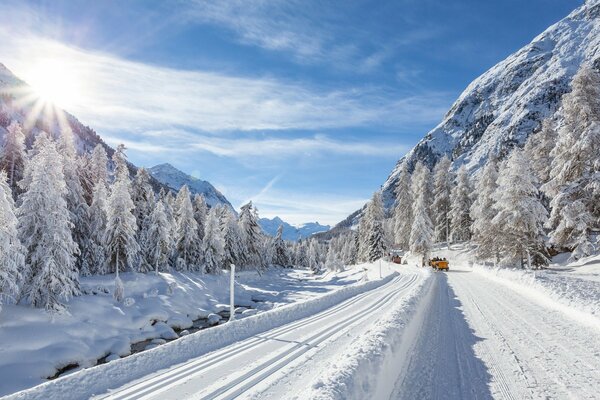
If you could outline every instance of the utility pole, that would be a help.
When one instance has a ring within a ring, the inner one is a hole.
[[[231,321],[235,320],[235,312],[234,297],[234,293],[235,271],[235,266],[234,264],[230,264],[230,314],[229,321]]]

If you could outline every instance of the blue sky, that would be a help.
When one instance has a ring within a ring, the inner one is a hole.
[[[294,224],[313,221],[334,224],[361,206],[384,181],[398,159],[435,125],[469,82],[579,6],[582,0],[472,0],[440,1],[427,0],[363,1],[264,0],[226,1],[8,1],[0,3],[0,61],[25,80],[60,82],[66,88],[56,101],[100,134],[111,146],[123,141],[129,148],[129,160],[146,167],[167,161],[190,174],[212,182],[237,207],[252,198],[263,217],[277,215]]]

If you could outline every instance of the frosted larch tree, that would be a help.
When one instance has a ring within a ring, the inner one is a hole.
[[[104,240],[107,223],[107,209],[108,199],[107,188],[103,181],[99,181],[95,184],[92,196],[92,203],[89,209],[90,223],[90,238],[82,256],[92,274],[105,274],[109,273],[107,262],[107,255]]]
[[[549,182],[541,187],[550,199],[551,214],[546,226],[551,229],[550,243],[559,248],[566,248],[573,251],[572,259],[577,259],[591,254],[593,247],[590,236],[591,232],[599,226],[600,210],[600,140],[600,74],[592,68],[585,66],[578,71],[573,80],[571,92],[563,96],[562,103],[563,122],[558,131],[558,140],[551,153],[552,157]]]
[[[208,207],[204,197],[202,194],[195,194],[193,202],[194,216],[198,225],[199,237],[203,239],[205,223],[208,212]]]
[[[406,161],[401,164],[398,181],[395,188],[396,198],[394,212],[394,221],[395,243],[397,245],[401,248],[407,250],[409,246],[410,237],[413,223],[413,216],[412,212],[413,204],[413,196],[411,186],[411,176],[408,170],[408,165]]]
[[[380,191],[374,192],[374,194],[368,206],[369,211],[368,214],[369,221],[368,225],[367,244],[367,261],[372,262],[384,256],[386,249],[385,237],[383,227],[384,213],[382,195]]]
[[[18,231],[18,221],[16,215],[16,211],[11,189],[7,181],[7,176],[5,171],[1,171],[0,174],[0,312],[3,304],[9,302],[13,302],[17,299],[19,292],[19,286],[22,277],[21,274],[25,267],[25,249],[20,242]]]
[[[204,268],[207,273],[220,273],[223,265],[224,253],[224,242],[220,226],[219,211],[217,207],[212,207],[207,216],[202,249],[204,260]]]
[[[430,182],[430,171],[425,165],[419,162],[415,167],[412,177],[411,191],[412,191],[414,198],[412,214],[413,214],[413,221],[411,230],[409,248],[412,253],[419,255],[423,258],[423,262],[428,257],[433,245],[434,235],[433,225],[430,215],[430,206],[429,201],[431,197]]]
[[[15,198],[20,192],[18,182],[22,179],[25,161],[25,136],[23,133],[21,125],[18,122],[14,121],[7,127],[7,132],[0,156],[0,168],[6,172],[8,179],[8,184],[11,190],[11,195]]]
[[[150,217],[154,209],[154,205],[155,201],[154,192],[150,183],[150,176],[148,172],[145,168],[139,168],[132,184],[132,198],[135,207],[133,211],[137,224],[137,231],[136,238],[142,251],[138,254],[138,258],[134,266],[138,272],[147,272],[152,270],[153,266],[148,263],[148,255],[144,251],[150,248],[144,243],[147,239],[147,232],[149,228]]]
[[[153,268],[157,275],[160,271],[167,271],[168,269],[172,242],[170,236],[171,231],[163,202],[159,199],[155,203],[149,218],[144,243],[145,248],[144,252],[146,259],[146,263]]]
[[[62,130],[59,149],[63,162],[64,177],[67,187],[66,199],[72,224],[72,232],[73,238],[78,246],[77,256],[81,254],[88,244],[90,234],[88,208],[89,207],[85,199],[78,168],[78,161],[73,134],[69,128]],[[78,257],[77,261],[77,265],[82,275],[89,275],[91,271],[87,270],[87,263],[83,263],[83,257]]]
[[[136,240],[137,223],[133,211],[135,206],[131,198],[130,189],[130,180],[125,153],[125,146],[121,144],[117,148],[112,158],[115,168],[115,176],[107,209],[107,226],[104,239],[110,270],[115,272],[115,290],[113,294],[116,301],[122,301],[124,297],[124,287],[119,275],[119,271],[125,271],[126,267],[133,267],[140,249],[139,245]]]
[[[257,210],[256,210],[251,201],[240,208],[239,223],[241,229],[245,252],[246,251],[247,267],[262,268],[264,265],[262,244],[264,240],[264,235],[258,221],[259,219]]]
[[[278,266],[285,267],[290,266],[290,259],[287,247],[285,242],[282,237],[283,233],[283,225],[280,225],[277,231],[276,236],[272,239],[271,243],[273,258],[273,264]]]
[[[457,172],[456,183],[452,191],[451,198],[451,209],[450,213],[451,221],[451,236],[453,241],[461,241],[470,240],[471,236],[471,228],[472,222],[470,212],[472,201],[471,197],[473,192],[468,172],[464,166],[461,166]]]
[[[223,263],[224,267],[229,268],[231,263],[237,266],[244,264],[244,250],[241,231],[234,213],[229,207],[221,207],[220,220],[222,235],[224,242],[224,250]]]
[[[524,156],[523,150],[517,148],[513,150],[507,161],[503,170],[498,179],[498,187],[495,195],[497,214],[491,222],[495,227],[496,242],[500,245],[502,262],[509,265],[517,263],[523,266],[531,261],[531,266],[539,267],[548,263],[543,225],[547,218],[547,212],[540,200],[535,176],[528,158]]]
[[[68,191],[63,170],[63,159],[57,150],[55,143],[44,133],[40,133],[36,140],[36,154],[26,163],[24,175],[29,177],[22,187],[24,192],[21,198],[21,204],[17,212],[19,223],[19,236],[27,251],[24,295],[32,306],[45,308],[50,311],[60,311],[65,307],[61,303],[80,293],[78,274],[75,256],[78,250],[71,233],[72,224],[66,200]]]
[[[185,184],[179,191],[176,198],[176,225],[177,223],[176,233],[177,269],[181,271],[199,270],[200,262],[200,241],[198,231],[198,225],[194,217],[194,212],[188,187]]]
[[[451,170],[451,160],[445,155],[436,165],[433,171],[433,200],[431,208],[434,225],[435,235],[435,239],[440,242],[444,242],[449,243],[450,239],[450,223],[451,195],[454,183],[454,175]]]
[[[498,261],[498,244],[496,238],[496,229],[492,223],[492,221],[497,212],[495,205],[495,197],[497,188],[498,170],[498,163],[496,157],[491,156],[482,171],[478,181],[476,182],[475,189],[477,195],[471,207],[471,218],[473,221],[471,228],[473,239],[477,245],[477,254],[479,258],[486,259],[494,257]]]

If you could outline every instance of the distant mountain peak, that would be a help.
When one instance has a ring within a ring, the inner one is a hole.
[[[211,207],[217,204],[223,204],[234,210],[231,204],[222,193],[215,188],[211,183],[192,176],[180,170],[169,163],[162,163],[148,169],[149,173],[157,180],[174,191],[178,191],[182,186],[187,185],[192,194],[203,194],[207,203]]]
[[[261,218],[258,222],[265,233],[271,236],[275,236],[280,226],[283,226],[283,239],[291,241],[295,241],[309,237],[317,233],[328,231],[331,227],[327,225],[322,225],[317,222],[311,222],[295,226],[283,221],[280,217],[276,216],[270,219],[268,218]]]

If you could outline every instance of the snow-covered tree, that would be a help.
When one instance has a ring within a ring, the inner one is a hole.
[[[496,240],[501,250],[502,261],[507,264],[519,263],[523,266],[530,258],[534,267],[548,264],[547,253],[545,247],[543,225],[547,218],[547,212],[540,201],[535,177],[530,162],[524,155],[522,150],[517,148],[513,150],[506,163],[505,168],[498,179],[498,187],[495,195],[497,214],[491,222],[495,227]]]
[[[320,247],[317,241],[313,239],[309,241],[309,245],[307,255],[308,267],[315,273],[321,272],[321,258]]]
[[[171,243],[170,248],[171,248],[169,260],[169,266],[175,267],[177,259],[176,247],[177,229],[177,225],[175,215],[175,211],[173,208],[174,200],[172,195],[170,191],[165,191],[161,189],[158,196],[159,199],[163,204],[165,211],[166,218],[169,224],[171,235],[170,233]]]
[[[73,133],[68,129],[64,129],[61,134],[61,139],[59,149],[62,156],[64,177],[67,188],[66,200],[69,211],[72,224],[72,236],[78,246],[78,250],[77,254],[81,254],[82,251],[88,244],[90,234],[88,208],[89,208],[84,196],[84,191],[82,186],[78,168],[79,165],[74,140]],[[82,275],[89,275],[90,272],[83,261],[82,257],[77,258],[77,265]]]
[[[204,267],[206,272],[211,273],[219,273],[222,267],[224,258],[224,242],[220,225],[219,211],[217,207],[213,207],[209,212],[207,216],[202,249],[204,260]]]
[[[21,125],[18,122],[14,121],[7,127],[7,132],[0,156],[0,169],[5,171],[8,177],[8,184],[11,190],[11,194],[14,198],[21,191],[17,183],[22,179],[25,162],[25,137],[22,131]]]
[[[146,258],[146,264],[152,267],[157,275],[159,271],[164,271],[168,270],[169,260],[171,249],[172,240],[170,236],[171,234],[171,228],[168,221],[163,202],[160,199],[155,202],[153,210],[150,215],[145,235],[143,252]]]
[[[55,143],[44,133],[40,133],[36,140],[36,154],[26,163],[24,175],[28,177],[21,187],[24,192],[21,198],[21,205],[17,212],[19,223],[19,236],[27,251],[26,283],[24,293],[28,301],[35,307],[42,307],[50,311],[58,311],[64,308],[62,302],[80,293],[75,256],[78,250],[71,233],[71,220],[66,199],[68,192],[64,171],[63,159],[57,150]]]
[[[88,264],[85,269],[89,270],[92,274],[108,274],[107,255],[104,241],[107,222],[107,208],[108,198],[107,189],[104,182],[100,181],[95,184],[92,196],[92,203],[89,209],[89,216],[90,236],[86,246],[82,253],[83,262]]]
[[[224,248],[223,263],[224,267],[229,268],[230,264],[239,265],[243,265],[244,261],[244,250],[242,236],[236,217],[232,210],[228,207],[221,207],[220,218],[221,231],[224,242]],[[205,226],[205,216],[203,219],[203,223]]]
[[[467,169],[463,166],[457,171],[456,184],[452,191],[451,198],[451,236],[453,241],[457,241],[470,240],[471,236],[471,226],[472,222],[470,212],[472,202],[471,198],[473,191]]]
[[[272,251],[272,264],[279,266],[286,267],[290,265],[290,259],[287,247],[282,237],[283,233],[283,225],[280,225],[274,238],[273,237],[270,244]]]
[[[177,226],[176,233],[177,269],[181,271],[195,270],[199,270],[201,252],[200,247],[201,242],[199,238],[198,229],[198,225],[194,217],[194,212],[188,187],[185,184],[179,191],[176,198],[176,222]]]
[[[475,186],[475,191],[477,195],[471,207],[471,219],[474,221],[471,227],[473,240],[477,243],[477,253],[479,257],[485,259],[497,256],[498,244],[496,240],[496,230],[492,222],[497,212],[495,205],[495,197],[497,188],[498,170],[497,158],[493,156],[489,158]]]
[[[262,251],[262,243],[265,238],[258,222],[259,219],[257,210],[256,210],[251,201],[240,208],[239,223],[241,230],[246,254],[247,266],[259,268],[264,265],[264,261]]]
[[[108,157],[105,149],[103,145],[97,144],[91,154],[90,171],[93,183],[101,183],[108,187],[108,179],[109,175],[108,170]]]
[[[357,249],[356,246],[356,234],[352,231],[351,231],[345,235],[343,239],[344,243],[342,253],[342,260],[345,265],[353,265],[357,263],[356,256]]]
[[[115,177],[108,203],[107,212],[107,226],[104,238],[110,271],[115,271],[115,290],[113,294],[116,301],[122,301],[124,296],[122,283],[119,277],[119,271],[124,271],[127,266],[133,267],[140,249],[136,239],[137,223],[133,211],[135,207],[130,195],[130,179],[126,161],[124,145],[119,145],[112,158],[115,166]]]
[[[193,201],[194,217],[198,225],[199,236],[202,240],[203,238],[206,218],[208,213],[208,207],[204,197],[202,194],[196,194]]]
[[[554,127],[554,123],[551,119],[547,119],[542,122],[542,126],[540,131],[530,136],[527,141],[524,148],[525,155],[530,161],[532,169],[540,185],[546,184],[550,179],[550,175],[552,163],[551,153],[557,141],[557,133]]]
[[[8,185],[6,171],[0,171],[0,312],[2,308],[2,304],[17,298],[19,291],[19,284],[22,278],[21,274],[25,267],[25,249],[20,242],[18,231],[18,221],[16,215],[16,211],[11,189]]]
[[[410,237],[413,223],[413,216],[412,212],[413,206],[413,197],[411,185],[411,176],[408,170],[408,165],[405,160],[401,165],[397,184],[395,189],[396,199],[394,213],[394,222],[395,242],[400,248],[405,249],[409,248]]]
[[[428,257],[433,244],[434,236],[433,224],[431,220],[429,199],[431,198],[430,181],[430,171],[424,164],[418,162],[412,175],[412,181],[411,188],[414,198],[412,213],[414,219],[411,229],[409,248],[411,252],[422,256],[424,259]]]
[[[589,255],[593,248],[590,238],[591,230],[599,226],[600,214],[600,74],[592,68],[585,66],[578,71],[573,80],[571,93],[564,95],[562,101],[563,122],[558,131],[558,140],[551,153],[552,157],[549,182],[542,187],[550,200],[551,212],[547,227],[551,229],[550,242],[560,248],[568,248],[573,250],[573,258]]]
[[[432,216],[434,224],[435,240],[448,243],[450,239],[450,224],[451,194],[454,183],[454,175],[451,170],[451,160],[445,155],[436,165],[433,171],[433,201],[431,207]]]
[[[334,246],[329,246],[327,253],[325,265],[329,271],[338,272],[343,270],[344,268],[343,262],[341,261],[340,256],[335,250]]]
[[[131,196],[135,206],[133,214],[136,218],[138,230],[138,236],[143,237],[144,230],[147,229],[147,221],[154,208],[155,197],[154,192],[150,183],[150,176],[148,172],[145,168],[139,168],[132,184]]]
[[[301,268],[307,268],[309,267],[308,258],[308,254],[307,241],[306,240],[298,242],[295,253],[295,266]]]
[[[384,213],[382,196],[380,191],[374,192],[374,194],[370,202],[367,207],[366,215],[368,222],[366,226],[367,230],[366,235],[367,250],[366,251],[366,260],[372,262],[384,256],[386,248],[383,226]]]

